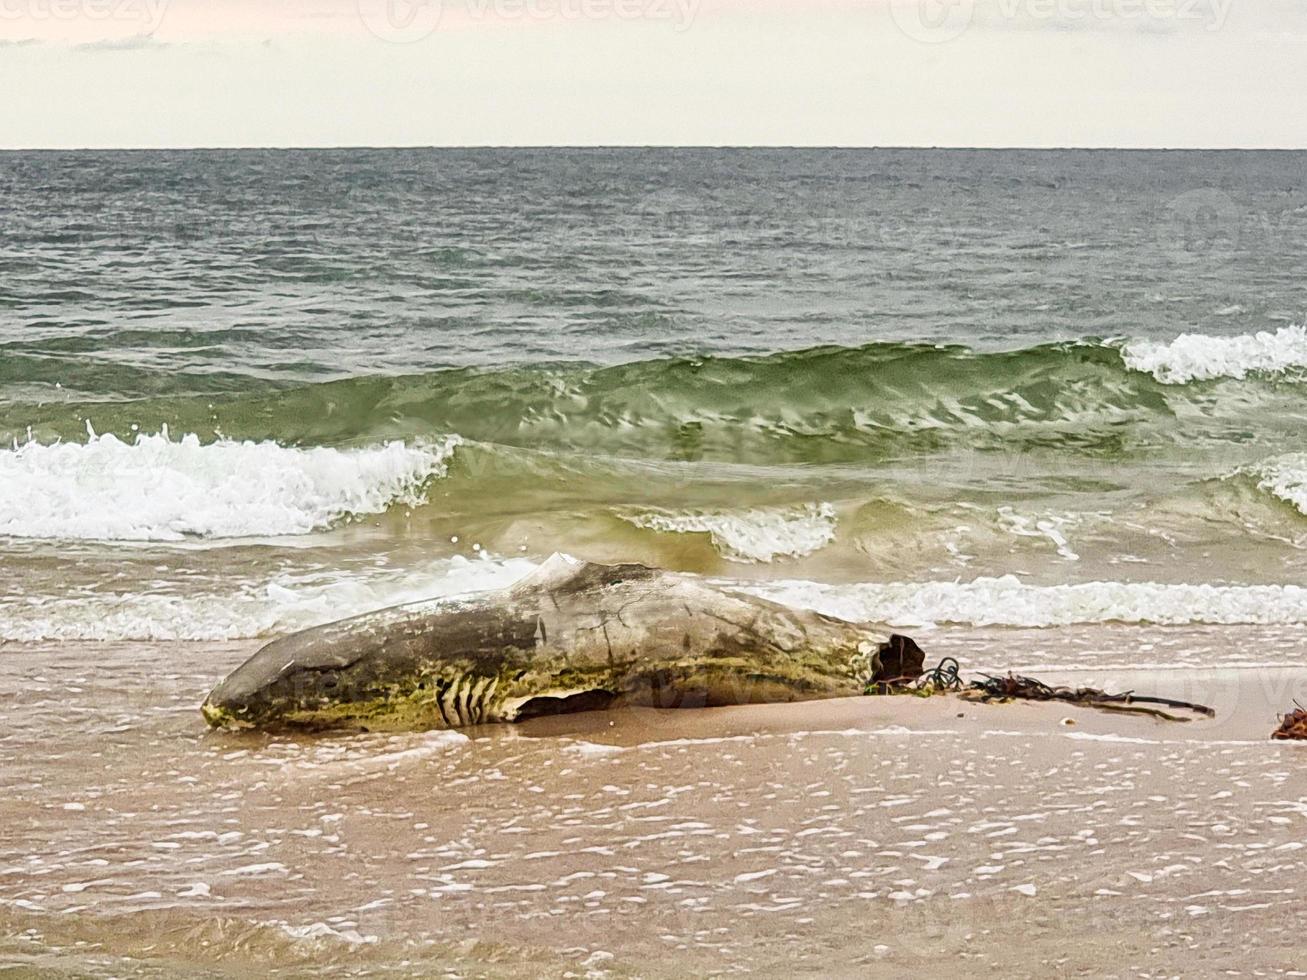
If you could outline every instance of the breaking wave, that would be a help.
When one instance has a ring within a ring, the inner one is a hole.
[[[1129,369],[1150,374],[1163,384],[1174,385],[1225,378],[1243,379],[1253,375],[1276,375],[1307,370],[1307,328],[1294,324],[1276,331],[1234,336],[1216,336],[1185,334],[1168,343],[1137,341],[1126,344],[1122,350],[1124,362]]]
[[[1232,422],[1259,416],[1273,422],[1302,412],[1295,395],[1277,389],[1277,383],[1307,372],[1307,327],[1293,326],[1273,332],[1224,337],[1185,335],[1168,342],[1081,340],[1000,352],[922,343],[874,343],[859,347],[825,347],[748,357],[669,357],[601,367],[577,363],[491,369],[450,369],[405,376],[368,376],[272,390],[262,382],[248,390],[191,396],[158,396],[114,403],[58,401],[0,403],[0,432],[20,437],[30,428],[41,443],[80,439],[84,417],[123,440],[170,424],[174,431],[221,432],[232,439],[288,445],[364,445],[455,432],[484,445],[593,452],[645,459],[828,463],[956,446],[981,449],[1052,449],[1099,454],[1194,439],[1227,440]],[[1198,384],[1220,379],[1231,384],[1217,394]]]
[[[452,436],[428,445],[396,442],[365,449],[291,448],[271,442],[221,440],[204,444],[193,433],[173,441],[166,428],[154,435],[139,434],[130,442],[91,431],[87,442],[44,445],[32,441],[0,453],[0,535],[19,538],[136,541],[178,541],[190,538],[230,538],[297,535],[324,529],[349,516],[380,513],[396,504],[419,505],[429,480],[446,475],[446,464],[459,440]]]
[[[734,512],[685,513],[650,511],[622,515],[625,520],[638,527],[665,533],[708,533],[717,552],[728,560],[749,563],[768,563],[778,559],[806,557],[829,544],[835,539],[837,520],[834,508],[827,503],[814,503],[792,508],[760,508]]]
[[[1280,456],[1260,464],[1239,471],[1257,481],[1257,488],[1290,504],[1302,514],[1307,516],[1307,453],[1293,453]]]

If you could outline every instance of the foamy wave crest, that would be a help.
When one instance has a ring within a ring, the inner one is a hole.
[[[130,444],[110,434],[97,436],[88,425],[89,442],[46,445],[31,442],[0,453],[0,535],[27,538],[103,540],[176,541],[189,537],[218,538],[295,535],[323,529],[349,515],[377,514],[396,504],[416,505],[424,502],[423,488],[429,479],[445,475],[447,461],[460,441],[456,436],[428,445],[409,445],[399,442],[364,449],[288,448],[273,442],[218,441],[204,444],[193,434],[172,441],[166,429],[156,435],[140,435]]]
[[[1284,455],[1241,471],[1256,480],[1259,489],[1291,504],[1302,514],[1307,515],[1307,453],[1295,453]]]
[[[638,527],[666,533],[708,533],[715,549],[727,560],[749,563],[770,562],[777,558],[799,558],[813,553],[834,541],[837,522],[834,508],[826,502],[791,508],[757,509],[733,512],[704,512],[686,513],[651,511],[622,515],[625,520]]]
[[[1177,384],[1222,378],[1242,379],[1252,374],[1281,374],[1286,372],[1307,369],[1307,327],[1294,325],[1271,332],[1225,337],[1185,334],[1166,344],[1149,341],[1133,341],[1122,348],[1124,363],[1133,370],[1150,374],[1163,384]]]
[[[808,608],[843,619],[905,627],[950,623],[984,626],[1045,627],[1118,622],[1163,625],[1209,624],[1226,625],[1256,624],[1275,625],[1307,623],[1307,588],[1296,586],[1232,586],[1102,582],[1043,587],[1024,584],[1011,575],[1000,578],[980,578],[968,583],[946,582],[836,585],[797,581],[747,585],[742,590],[783,603]]]
[[[1063,531],[1078,526],[1083,518],[1077,515],[1064,515],[1054,514],[1032,515],[1018,513],[1014,508],[1005,506],[998,509],[999,523],[1007,532],[1019,537],[1046,539],[1052,543],[1058,555],[1069,561],[1079,561],[1079,555],[1073,550]]]
[[[539,567],[528,559],[453,558],[418,569],[376,571],[362,576],[319,573],[282,576],[258,586],[250,585],[227,594],[106,594],[99,591],[85,595],[0,602],[0,640],[22,642],[83,640],[102,641],[209,641],[247,639],[298,630],[392,606],[436,600],[506,587]]]

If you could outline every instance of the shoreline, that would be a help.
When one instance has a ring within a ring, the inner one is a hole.
[[[406,735],[288,737],[207,733],[196,707],[206,688],[259,644],[222,644],[50,644],[0,647],[0,694],[9,706],[0,757],[0,965],[34,973],[53,967],[80,975],[207,976],[220,966],[301,975],[406,974],[448,968],[470,975],[650,977],[768,972],[781,962],[792,976],[898,975],[958,968],[980,976],[1133,975],[1259,968],[1281,975],[1300,944],[1290,911],[1303,870],[1307,791],[1299,745],[1269,741],[1284,699],[1307,689],[1307,667],[1040,671],[1040,678],[1205,700],[1219,717],[1178,724],[1060,704],[979,705],[950,698],[887,697],[685,711],[641,709],[537,719],[518,726]],[[967,645],[984,654],[1012,634],[962,630],[923,634],[929,662]],[[1172,630],[1198,655],[1255,640],[1257,629]],[[1043,631],[1049,647],[1101,644],[1092,631]]]

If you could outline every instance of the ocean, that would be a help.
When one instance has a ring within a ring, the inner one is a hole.
[[[389,604],[507,584],[554,552],[688,569],[840,614],[894,625],[1291,624],[1307,623],[1307,328],[1307,154],[1287,152],[844,150],[416,150],[0,153],[0,640],[229,640],[261,637]]]
[[[0,154],[0,974],[18,977],[577,977],[622,980],[738,975],[813,977],[1281,975],[1299,956],[1306,806],[1299,744],[1268,741],[1282,714],[1307,700],[1307,153],[490,149]],[[1214,710],[1184,722],[1066,705],[984,705],[942,696],[581,713],[453,732],[300,734],[210,732],[197,709],[209,690],[275,635],[382,607],[508,585],[556,553],[688,570],[784,602],[911,633],[933,663],[954,656],[968,678],[1015,669],[1051,683],[1194,701]]]

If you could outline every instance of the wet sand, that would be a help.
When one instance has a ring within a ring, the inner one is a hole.
[[[205,691],[258,644],[65,644],[0,646],[0,974],[23,976],[304,976],[339,975],[672,977],[685,975],[922,976],[1301,976],[1302,884],[1307,863],[1307,746],[1268,742],[1277,714],[1307,696],[1307,668],[1223,667],[1125,671],[1120,664],[1295,662],[1302,633],[1253,628],[937,631],[926,643],[930,656],[957,655],[970,667],[1043,665],[1042,678],[1132,689],[1211,703],[1219,717],[1178,724],[1061,706],[889,698],[709,710],[600,713],[469,732],[298,738],[206,733],[196,708]]]

